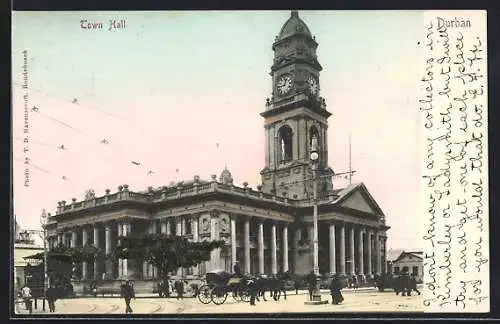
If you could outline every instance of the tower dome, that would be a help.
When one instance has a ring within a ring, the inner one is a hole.
[[[279,41],[294,35],[298,34],[302,34],[308,36],[312,39],[312,35],[308,27],[303,20],[299,19],[298,11],[293,10],[289,19],[285,23],[281,29],[280,33],[276,40]]]
[[[220,182],[227,185],[232,185],[233,183],[233,178],[231,172],[225,167],[223,171],[221,173],[220,178]]]

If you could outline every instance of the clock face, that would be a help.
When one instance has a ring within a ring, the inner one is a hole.
[[[313,94],[316,95],[319,91],[319,85],[315,77],[311,76],[310,76],[307,81],[309,91]]]
[[[280,95],[283,95],[289,92],[292,87],[292,79],[290,75],[284,75],[279,78],[277,84],[277,89]]]

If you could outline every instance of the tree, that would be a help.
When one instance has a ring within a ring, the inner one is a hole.
[[[221,248],[226,245],[224,241],[214,241],[192,242],[185,237],[181,236],[174,236],[163,234],[132,233],[125,237],[120,237],[120,243],[114,248],[113,257],[116,259],[131,259],[148,262],[157,268],[159,273],[159,277],[165,280],[170,272],[173,272],[180,268],[186,268],[198,265],[202,262],[210,260],[210,254],[214,249]]]
[[[59,244],[51,249],[48,253],[48,258],[57,260],[58,259],[67,261],[68,257],[71,263],[78,264],[85,261],[90,262],[102,254],[101,250],[90,244],[88,244],[82,247],[68,247],[62,244]],[[27,258],[35,260],[44,260],[44,252],[41,252],[28,257]]]

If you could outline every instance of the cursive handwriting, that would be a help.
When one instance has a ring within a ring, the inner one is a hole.
[[[488,221],[487,198],[487,146],[486,91],[487,87],[485,75],[486,67],[485,33],[478,36],[472,29],[458,29],[447,23],[451,18],[433,16],[426,21],[423,69],[420,80],[422,93],[418,101],[418,107],[421,114],[421,132],[425,141],[422,147],[421,162],[422,210],[426,224],[423,235],[424,249],[424,306],[443,311],[482,309],[487,305],[489,289]]]

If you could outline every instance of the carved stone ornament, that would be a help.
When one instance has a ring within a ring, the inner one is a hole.
[[[219,219],[220,231],[222,233],[228,233],[230,230],[230,223],[229,216],[225,214],[222,214]]]
[[[88,189],[85,193],[85,200],[91,200],[95,199],[95,191],[92,189]]]
[[[201,233],[209,233],[210,231],[210,217],[207,215],[203,215],[200,219],[200,223]]]

